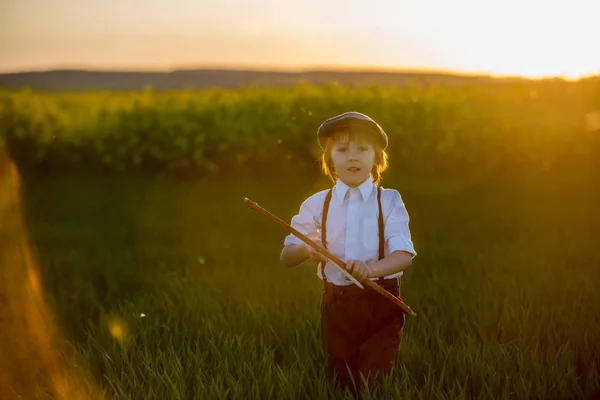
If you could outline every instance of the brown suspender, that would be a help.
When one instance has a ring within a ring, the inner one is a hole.
[[[384,225],[382,209],[381,202],[381,188],[377,187],[378,192],[377,197],[379,213],[378,219],[379,249],[379,260],[384,259]],[[328,212],[331,199],[332,195],[332,189],[330,189],[327,194],[324,202],[323,213],[321,224],[322,234],[321,240],[323,248],[327,248],[326,243],[326,229]],[[323,278],[323,282],[326,283],[327,281],[326,276],[324,270],[325,262],[321,262],[320,265],[321,274]],[[381,277],[377,279],[382,282],[385,277]]]
[[[385,241],[384,230],[384,224],[382,208],[381,201],[381,189],[378,185],[377,189],[378,191],[377,195],[379,214],[378,219],[378,223],[379,231],[378,229],[379,239],[379,260],[384,259],[384,245]],[[384,279],[383,277],[380,277],[380,281]]]

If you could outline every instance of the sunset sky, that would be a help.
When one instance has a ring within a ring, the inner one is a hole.
[[[140,0],[2,0],[0,7],[0,72],[62,68],[161,70],[202,67],[260,68],[265,69],[363,68],[423,69],[534,77],[563,76],[570,78],[600,73],[600,7],[597,0],[571,0],[567,2],[512,0],[383,0],[288,0],[174,0],[170,1]]]

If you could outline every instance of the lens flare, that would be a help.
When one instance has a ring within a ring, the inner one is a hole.
[[[20,179],[16,168],[9,157],[4,143],[0,141],[0,222],[0,281],[2,285],[0,292],[0,320],[3,324],[0,333],[0,398],[40,398],[41,393],[47,394],[49,398],[64,400],[71,399],[107,399],[99,391],[88,373],[80,368],[74,369],[68,364],[73,358],[69,348],[63,346],[60,331],[44,297],[42,280],[29,243],[29,238],[23,223],[20,196]]]

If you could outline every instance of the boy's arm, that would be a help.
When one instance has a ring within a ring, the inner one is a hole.
[[[281,262],[288,267],[294,267],[301,264],[310,258],[318,261],[323,258],[321,255],[294,235],[290,233],[284,241],[284,247],[280,255]],[[317,231],[319,227],[315,218],[317,211],[317,205],[314,198],[308,198],[301,206],[298,214],[293,217],[291,222],[291,226],[298,231],[312,240],[317,240]]]
[[[412,264],[413,255],[405,251],[399,250],[392,253],[380,260],[372,264],[368,265],[370,271],[369,278],[375,278],[391,275],[408,269]]]
[[[280,258],[284,265],[288,267],[295,267],[301,264],[307,260],[307,259],[311,259],[317,262],[321,262],[322,261],[327,262],[327,258],[322,255],[309,246],[304,243],[299,245],[293,244],[289,244],[285,246],[281,253]]]
[[[385,239],[387,243],[389,251],[389,255],[380,260],[369,265],[370,271],[370,277],[380,277],[394,274],[408,269],[412,264],[412,260],[416,255],[412,241],[409,226],[409,216],[399,193],[395,190],[393,193],[392,208],[389,215],[386,219],[385,226]]]
[[[290,244],[284,247],[280,255],[280,259],[285,266],[290,267],[294,267],[300,265],[310,257],[310,254],[308,250],[305,246],[293,244]]]

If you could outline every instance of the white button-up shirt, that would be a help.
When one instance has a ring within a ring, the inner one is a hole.
[[[339,179],[332,190],[332,196],[328,211],[326,237],[326,248],[333,254],[345,262],[351,259],[360,260],[366,263],[376,262],[379,257],[379,241],[377,187],[370,178],[356,188],[350,188]],[[395,190],[382,188],[381,201],[384,224],[384,257],[398,250],[405,251],[416,257],[409,228],[409,217],[399,192]],[[302,203],[299,213],[292,218],[291,226],[312,240],[321,243],[321,224],[324,202],[328,190],[324,190],[313,195]],[[351,284],[331,261],[327,261],[324,270],[328,281],[338,285],[346,285]],[[284,239],[284,245],[304,243],[291,233]],[[384,277],[388,279],[401,276],[402,272]],[[317,268],[317,276],[322,279],[320,268]]]

